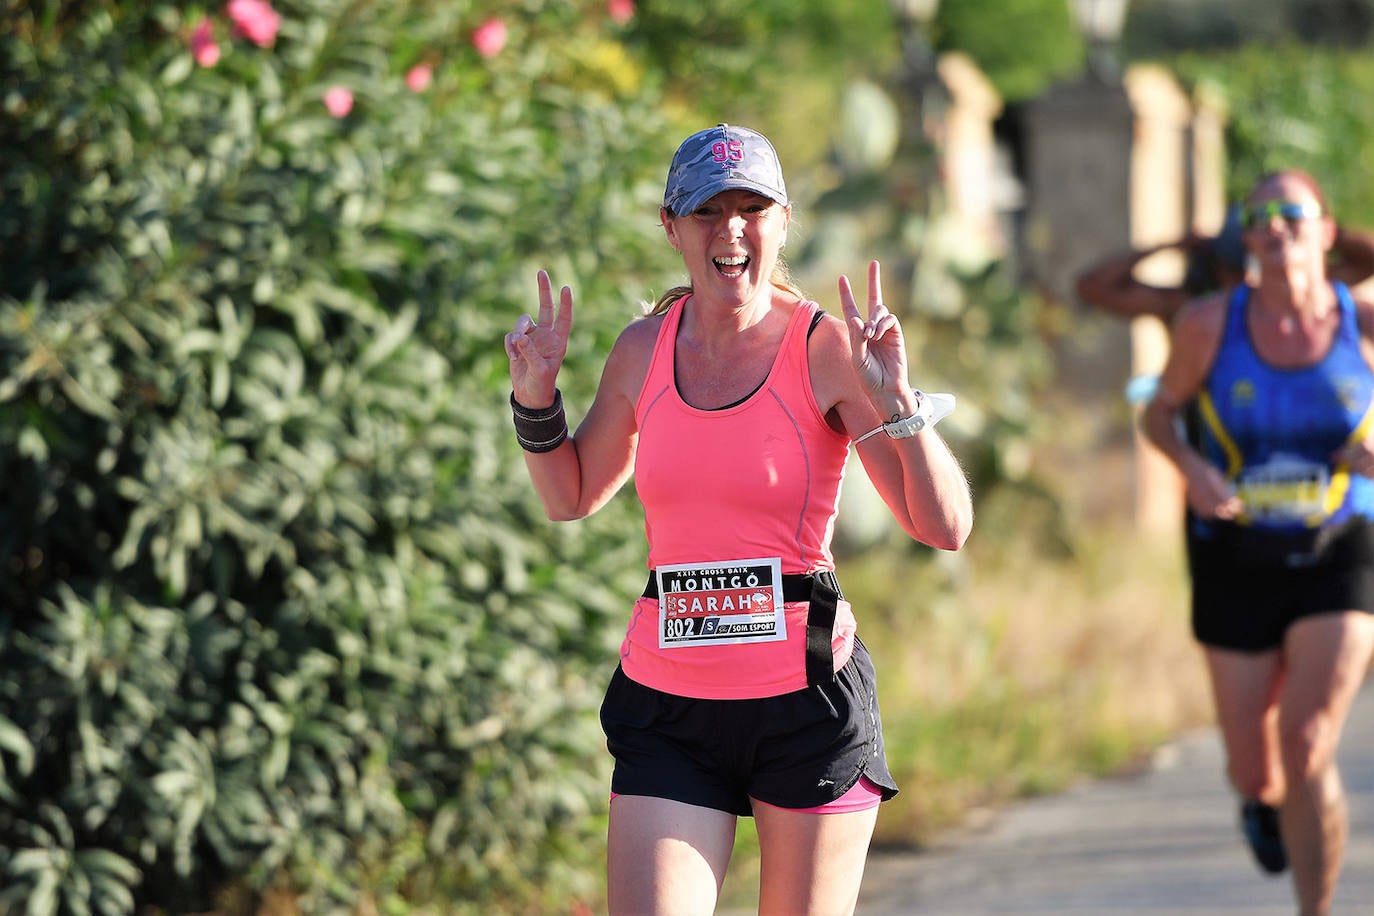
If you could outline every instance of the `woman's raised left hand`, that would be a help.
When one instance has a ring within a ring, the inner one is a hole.
[[[909,390],[907,355],[902,329],[896,316],[886,309],[882,300],[880,263],[874,259],[868,266],[867,319],[860,311],[847,276],[841,275],[838,282],[840,298],[850,336],[853,365],[862,382],[871,393],[896,392],[904,393]]]

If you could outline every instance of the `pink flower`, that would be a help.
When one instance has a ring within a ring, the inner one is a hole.
[[[214,67],[220,59],[221,51],[214,37],[211,21],[206,18],[201,20],[194,30],[190,40],[190,49],[196,63],[202,67]]]
[[[406,73],[405,82],[408,88],[413,92],[419,93],[425,91],[431,84],[433,76],[433,64],[423,63],[414,66]]]
[[[333,86],[325,91],[322,98],[324,105],[332,116],[336,118],[343,118],[352,110],[354,98],[350,90],[342,86]]]
[[[226,10],[235,27],[235,31],[260,47],[269,47],[273,44],[280,25],[280,17],[266,0],[229,0]]]
[[[608,0],[607,5],[608,13],[613,21],[622,25],[630,21],[634,16],[636,9],[634,0]]]
[[[502,51],[506,43],[508,35],[507,25],[500,18],[492,17],[483,22],[473,33],[471,39],[473,46],[483,58],[493,58]]]

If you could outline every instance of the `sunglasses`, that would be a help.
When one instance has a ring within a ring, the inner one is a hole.
[[[1282,217],[1290,230],[1296,230],[1298,224],[1304,220],[1321,217],[1324,213],[1322,207],[1314,202],[1271,201],[1263,204],[1247,206],[1243,213],[1243,223],[1247,230],[1253,231],[1266,228],[1275,216]]]

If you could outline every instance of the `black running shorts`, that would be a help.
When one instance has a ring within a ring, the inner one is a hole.
[[[850,659],[832,681],[780,696],[739,700],[692,699],[658,691],[633,681],[617,666],[601,709],[601,721],[614,762],[611,790],[614,794],[659,797],[745,816],[752,815],[751,797],[781,808],[811,808],[831,803],[855,785],[862,775],[877,786],[886,801],[899,791],[886,764],[873,665],[865,648],[857,639]]]
[[[1189,565],[1192,582],[1192,625],[1195,638],[1208,647],[1257,652],[1280,647],[1288,626],[1303,617],[1346,610],[1374,611],[1374,526],[1362,520],[1346,525],[1314,545],[1306,545],[1300,550],[1287,550],[1282,541],[1236,531],[1237,526],[1215,525],[1203,527],[1203,534],[1190,539]]]

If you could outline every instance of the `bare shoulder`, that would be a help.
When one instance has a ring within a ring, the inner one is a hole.
[[[666,317],[664,314],[651,314],[637,317],[633,320],[620,332],[616,344],[616,348],[645,349],[652,350]]]
[[[1227,290],[1190,300],[1176,316],[1172,324],[1169,355],[1154,401],[1177,408],[1196,395],[1205,381],[1220,345],[1224,332],[1230,296]]]
[[[820,320],[810,334],[807,348],[813,382],[835,377],[846,380],[852,374],[851,344],[848,330],[842,318],[822,311]]]
[[[1221,291],[1190,300],[1179,311],[1173,320],[1172,327],[1175,346],[1201,336],[1206,339],[1219,337],[1225,325],[1229,301],[1229,291]]]
[[[818,405],[825,414],[842,402],[849,401],[859,396],[857,375],[853,370],[849,332],[843,319],[827,312],[822,312],[822,317],[809,336],[807,349],[813,393]]]
[[[824,359],[835,358],[848,363],[850,355],[850,343],[848,330],[842,318],[822,310],[819,321],[810,335],[808,349],[813,359],[819,357]]]
[[[664,323],[664,315],[649,315],[634,319],[620,332],[607,360],[603,374],[603,385],[610,384],[632,402],[636,399],[646,377],[658,335]]]

